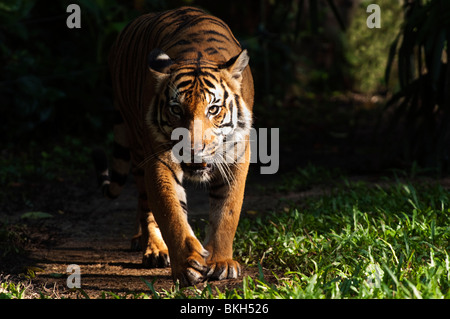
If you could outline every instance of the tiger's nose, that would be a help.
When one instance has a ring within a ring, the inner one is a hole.
[[[203,151],[205,147],[205,144],[203,143],[197,143],[191,146],[191,155],[192,163],[201,163],[202,161]]]

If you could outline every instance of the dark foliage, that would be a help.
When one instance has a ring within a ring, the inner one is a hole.
[[[305,34],[316,34],[320,23],[321,11],[316,1],[243,1],[238,2],[184,1],[120,1],[116,2],[81,0],[73,2],[68,0],[53,2],[38,0],[25,1],[15,0],[0,5],[0,47],[1,55],[0,78],[1,113],[7,115],[1,117],[0,132],[5,148],[32,140],[57,139],[66,135],[103,139],[109,127],[112,104],[106,59],[110,46],[120,30],[133,18],[146,12],[159,11],[188,4],[199,6],[221,17],[230,24],[244,46],[250,49],[257,87],[261,101],[270,96],[272,101],[282,96],[287,85],[294,81],[294,65],[296,58],[295,43]],[[66,25],[67,14],[66,9],[70,3],[78,3],[82,9],[81,29],[69,29]],[[338,14],[332,0],[326,0],[321,6],[328,6]],[[307,20],[311,22],[305,26],[299,22]],[[305,15],[312,18],[305,20]]]
[[[386,70],[386,79],[388,80],[395,56],[397,58],[400,89],[390,100],[387,104],[387,111],[393,110],[393,115],[389,132],[398,137],[394,139],[395,146],[389,149],[389,153],[397,155],[408,163],[416,162],[423,167],[434,168],[443,171],[448,171],[450,146],[450,98],[449,94],[450,78],[450,68],[448,67],[450,31],[450,2],[445,0],[424,1],[420,0],[405,0],[405,21],[400,32],[391,47],[388,66]]]
[[[110,46],[120,30],[135,17],[146,12],[164,10],[184,5],[194,5],[205,9],[228,23],[244,47],[249,50],[256,88],[255,125],[264,127],[281,126],[283,120],[274,116],[276,110],[289,107],[293,101],[301,101],[300,93],[320,100],[327,93],[350,88],[344,51],[338,40],[327,38],[326,29],[332,29],[334,34],[343,35],[351,17],[351,10],[343,11],[342,4],[353,1],[313,0],[261,1],[155,0],[116,1],[88,0],[71,1],[13,0],[0,4],[0,100],[1,161],[14,172],[20,170],[13,160],[17,154],[30,146],[37,150],[38,158],[33,153],[26,156],[34,161],[30,167],[38,167],[36,161],[44,162],[53,156],[55,148],[67,160],[79,151],[78,159],[85,158],[86,148],[73,149],[73,145],[105,145],[105,141],[111,140],[112,104],[107,58]],[[424,165],[444,167],[448,161],[450,113],[448,93],[449,69],[441,57],[443,52],[449,53],[448,40],[449,2],[444,0],[420,1],[409,0],[405,5],[405,23],[390,52],[390,62],[385,74],[391,74],[390,69],[398,67],[401,89],[388,104],[388,113],[394,110],[391,131],[402,138],[394,147],[407,163],[415,160]],[[67,5],[77,3],[82,9],[81,29],[70,29],[66,27]],[[299,117],[293,113],[291,127],[299,126],[294,121]],[[297,136],[299,132],[288,132],[283,134]]]

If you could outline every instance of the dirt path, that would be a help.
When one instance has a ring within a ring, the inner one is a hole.
[[[34,292],[57,297],[81,297],[81,293],[72,291],[67,287],[68,265],[75,264],[80,267],[81,279],[81,288],[91,298],[101,297],[104,292],[111,292],[123,296],[151,292],[144,281],[152,282],[157,291],[170,290],[173,286],[170,268],[156,269],[146,269],[141,267],[141,252],[130,251],[130,239],[135,232],[136,222],[136,191],[132,180],[129,180],[121,196],[113,201],[103,199],[95,185],[75,186],[65,182],[49,185],[34,185],[26,191],[29,203],[33,203],[31,208],[18,210],[10,219],[19,218],[26,211],[41,211],[53,214],[52,218],[27,222],[29,243],[25,246],[29,253],[26,259],[15,262],[10,260],[9,265],[12,272],[23,273],[30,271],[36,275],[30,280]],[[206,192],[200,188],[188,187],[188,202],[191,224],[203,227],[207,218],[208,200]],[[260,181],[250,180],[247,187],[246,198],[243,209],[244,213],[249,210],[261,212],[275,208],[278,202],[275,198],[260,195],[256,186]],[[241,284],[242,279],[209,282],[214,287],[233,289]],[[259,270],[245,267],[242,275],[256,277]],[[0,270],[4,274],[8,271],[8,265],[4,264]]]

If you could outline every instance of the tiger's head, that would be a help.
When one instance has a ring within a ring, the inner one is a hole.
[[[156,80],[155,95],[147,119],[148,124],[157,141],[163,145],[170,145],[172,149],[172,161],[180,164],[186,178],[196,181],[208,181],[216,170],[228,181],[230,170],[227,166],[244,160],[245,149],[248,145],[249,134],[252,122],[251,113],[242,97],[241,90],[243,83],[243,72],[250,61],[246,49],[224,63],[219,63],[203,59],[200,52],[197,59],[189,60],[174,61],[163,51],[156,49],[149,54],[149,68]]]

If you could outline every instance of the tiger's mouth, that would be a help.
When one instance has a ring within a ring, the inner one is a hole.
[[[191,177],[202,177],[209,174],[213,169],[213,165],[210,163],[203,162],[199,163],[189,163],[181,162],[181,167],[185,173],[186,173]]]

